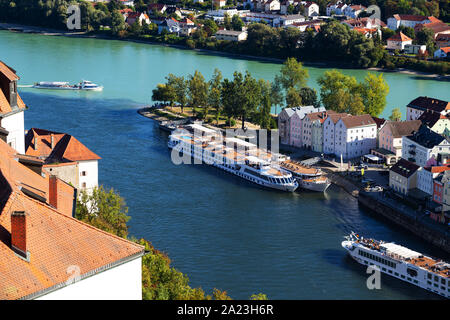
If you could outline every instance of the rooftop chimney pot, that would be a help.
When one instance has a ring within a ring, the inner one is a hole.
[[[11,215],[11,246],[14,251],[20,256],[28,260],[27,243],[27,229],[26,218],[27,214],[23,211],[14,211]]]

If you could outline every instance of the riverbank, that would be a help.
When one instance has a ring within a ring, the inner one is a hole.
[[[7,30],[15,32],[20,32],[37,34],[51,36],[58,36],[95,39],[124,41],[145,44],[156,45],[185,50],[189,50],[210,55],[220,56],[239,59],[251,60],[275,63],[283,63],[284,59],[275,58],[233,53],[199,48],[191,48],[186,45],[175,44],[137,39],[129,37],[122,38],[104,34],[80,31],[78,32],[50,29],[48,28],[9,23],[0,23],[0,30]],[[450,74],[443,75],[404,68],[399,68],[391,69],[376,67],[373,67],[364,69],[370,71],[406,74],[441,81],[450,81]],[[301,61],[307,67],[325,68],[358,69],[353,66],[339,62],[327,61],[321,62]]]

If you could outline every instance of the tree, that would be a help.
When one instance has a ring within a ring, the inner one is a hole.
[[[286,93],[286,107],[290,108],[295,107],[301,106],[302,104],[302,99],[299,93],[294,87],[289,87]]]
[[[203,28],[206,32],[208,36],[214,35],[217,32],[219,28],[214,20],[210,19],[206,19],[203,24]]]
[[[220,115],[222,111],[221,95],[222,85],[222,74],[220,70],[216,68],[214,71],[213,75],[208,84],[209,88],[207,100],[207,105],[215,110],[215,116],[216,122],[218,125]]]
[[[430,29],[426,27],[424,27],[419,31],[417,32],[416,37],[416,43],[422,45],[426,45],[427,47],[427,51],[430,52],[434,52],[436,48],[434,41],[434,32]]]
[[[245,129],[245,120],[250,116],[256,111],[261,100],[261,88],[258,83],[251,75],[247,70],[240,89],[236,94],[239,98],[240,103],[238,104],[237,109],[238,114],[241,116],[242,124],[242,129]]]
[[[298,61],[294,58],[288,58],[283,64],[280,71],[280,76],[278,79],[281,83],[285,90],[287,90],[290,88],[295,88],[298,90],[306,86],[306,83],[309,76],[307,69],[304,68],[301,62]]]
[[[389,92],[389,87],[381,73],[377,76],[374,74],[368,73],[360,87],[360,94],[363,99],[363,103],[365,107],[365,112],[371,115],[376,117],[380,116],[384,109],[386,105],[386,97]]]
[[[391,113],[390,117],[388,118],[392,121],[400,121],[402,116],[401,112],[399,108],[394,108]]]
[[[119,32],[125,30],[126,28],[125,22],[123,17],[118,10],[114,10],[111,15],[111,29],[112,33],[117,35]]]
[[[321,100],[325,108],[329,110],[333,110],[337,112],[345,112],[355,114],[360,114],[364,111],[364,107],[362,104],[362,99],[358,94],[358,84],[355,78],[350,76],[345,75],[336,70],[331,70],[325,72],[317,81],[321,88],[320,94],[321,96]]]
[[[242,31],[243,26],[245,25],[243,21],[242,20],[239,15],[233,15],[231,23],[232,29],[238,31]]]
[[[226,30],[232,30],[232,23],[230,18],[228,14],[226,13],[225,12],[224,19],[224,26]]]
[[[284,99],[281,83],[278,78],[280,76],[275,76],[275,78],[273,82],[272,81],[271,96],[272,104],[275,105],[275,114],[278,114],[277,110],[277,106],[281,105],[283,103]]]
[[[196,114],[196,108],[202,107],[206,107],[207,103],[207,94],[208,88],[203,75],[197,70],[196,70],[194,74],[189,76],[188,85],[188,91],[190,104],[192,105],[194,114]],[[207,114],[204,112],[203,116],[206,117]]]
[[[186,105],[188,101],[187,90],[187,82],[184,78],[183,76],[178,77],[174,75],[170,74],[169,73],[168,80],[168,85],[169,85],[173,88],[175,95],[175,102],[179,103],[181,108],[181,112],[183,113],[184,112],[184,108]]]
[[[319,103],[316,90],[308,87],[304,87],[299,90],[299,94],[301,98],[302,104],[306,106],[311,105],[317,107],[321,106],[320,105],[320,101]]]
[[[171,105],[176,99],[176,97],[174,88],[169,87],[165,84],[157,84],[157,86],[152,92],[152,100],[155,101],[161,101],[165,103],[169,101]]]
[[[96,227],[100,229],[116,235],[122,237],[126,238],[128,234],[128,228],[127,223],[130,218],[127,214],[128,212],[124,199],[112,189],[106,191],[103,186],[96,187],[90,192],[83,189],[77,202],[75,217],[80,220]]]
[[[272,104],[272,87],[270,82],[262,79],[257,82],[260,88],[261,96],[261,100],[260,104],[258,108],[257,116],[255,117],[258,123],[262,129],[271,129],[271,113],[270,115]]]
[[[412,39],[415,39],[415,32],[414,28],[402,25],[395,31],[397,32],[401,32],[407,36]]]

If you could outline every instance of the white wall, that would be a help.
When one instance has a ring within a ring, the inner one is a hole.
[[[11,145],[18,153],[25,154],[25,144],[24,137],[25,133],[24,126],[24,112],[20,110],[20,112],[10,115],[1,119],[1,126],[9,132],[7,139],[7,143]]]
[[[79,161],[79,184],[78,189],[81,190],[83,189],[83,183],[87,183],[85,189],[90,190],[98,186],[98,161],[96,160],[92,160],[90,161]],[[85,176],[82,176],[83,172],[87,172]]]
[[[142,300],[142,267],[141,263],[142,258],[138,258],[118,266],[82,280],[71,284],[58,290],[49,293],[36,299],[37,300]]]

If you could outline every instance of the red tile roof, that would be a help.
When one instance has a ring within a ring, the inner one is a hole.
[[[343,116],[342,120],[345,125],[347,129],[355,127],[371,125],[376,124],[376,123],[373,119],[369,114],[363,114],[365,115],[360,115],[344,117]]]
[[[15,151],[4,142],[0,140],[0,299],[26,299],[38,296],[67,285],[71,275],[71,267],[79,268],[81,278],[94,275],[99,272],[110,268],[120,263],[140,257],[144,252],[144,248],[134,243],[95,228],[66,215],[48,205],[48,203],[36,200],[26,194],[21,186],[26,185],[32,188],[48,190],[48,180],[25,167],[14,159]],[[26,211],[26,240],[29,257],[28,262],[17,255],[11,248],[11,214],[15,211]]]
[[[407,41],[411,41],[413,40],[401,32],[400,32],[396,34],[387,39],[387,41],[399,41],[403,42]]]
[[[5,64],[1,61],[0,62],[0,74],[2,74],[10,81],[16,81],[20,79],[16,74],[16,71],[11,68]],[[3,114],[7,114],[13,111],[3,91],[0,88],[0,115]],[[26,105],[25,104],[19,95],[18,93],[17,95],[17,106],[22,110],[26,109]]]
[[[93,160],[97,160],[102,159],[97,155],[91,151],[74,137],[68,134],[49,131],[43,129],[31,128],[28,132],[25,138],[25,152],[27,155],[36,156],[42,159],[46,159],[46,163],[61,162],[71,162]],[[52,144],[52,136],[53,138],[53,147]]]
[[[419,15],[414,15],[398,14],[394,14],[393,17],[397,20],[417,21],[423,21],[428,19],[428,17]]]

